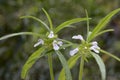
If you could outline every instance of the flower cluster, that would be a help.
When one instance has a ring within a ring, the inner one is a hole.
[[[59,47],[63,45],[63,42],[59,40],[55,39],[54,39],[52,43],[53,49],[55,50],[59,50],[61,48]],[[40,45],[44,45],[44,40],[43,39],[39,39],[37,43],[33,45],[35,46],[33,47],[36,47]],[[49,35],[48,36],[49,39],[56,37],[55,36],[53,31],[50,31]]]
[[[90,46],[85,46],[87,45],[81,46],[85,48],[84,49],[83,52],[84,50],[87,51],[85,50],[91,51],[91,50],[97,53],[99,53],[99,51],[100,47],[99,47],[97,42],[95,41],[94,41],[90,43]],[[81,36],[83,35],[76,35],[71,38],[73,39],[77,39],[81,40],[84,45],[85,41],[83,37]],[[79,52],[80,48],[78,47],[70,51],[70,55],[72,56]]]

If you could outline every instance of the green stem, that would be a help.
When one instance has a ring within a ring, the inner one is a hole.
[[[82,80],[83,73],[84,63],[84,56],[81,57],[80,67],[79,76],[79,80]]]
[[[52,55],[50,54],[48,54],[48,58],[49,68],[50,72],[51,80],[54,80],[53,68],[52,61]]]

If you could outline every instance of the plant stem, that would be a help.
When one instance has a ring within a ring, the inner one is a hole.
[[[48,58],[49,68],[50,72],[51,80],[54,80],[53,68],[52,61],[52,55],[50,54],[48,54]]]
[[[82,80],[83,73],[84,61],[84,56],[81,57],[80,67],[79,76],[79,80]]]

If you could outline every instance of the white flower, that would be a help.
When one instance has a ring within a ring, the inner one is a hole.
[[[56,41],[53,41],[53,49],[55,50],[59,50],[59,47]]]
[[[93,45],[97,45],[98,43],[95,41],[94,40],[91,44]]]
[[[54,36],[54,35],[53,31],[50,31],[50,35],[49,33],[48,38],[53,38]]]
[[[84,40],[82,36],[83,35],[76,35],[71,38],[73,39],[78,39],[82,41]]]
[[[44,42],[42,39],[38,39],[38,41],[35,45],[34,43],[34,47],[38,47],[37,46],[42,44],[43,46]]]
[[[63,42],[62,41],[58,41],[58,45],[61,46],[63,45]]]
[[[53,49],[55,50],[59,50],[60,46],[62,46],[63,42],[62,41],[58,41],[54,40],[52,44],[53,44]]]
[[[92,50],[97,53],[99,53],[99,51],[100,47],[96,44],[99,44],[95,41],[91,43],[92,45],[90,48],[90,50]]]
[[[81,45],[85,48],[81,48],[85,53],[87,49],[88,52],[88,50],[92,50],[97,53],[99,53],[99,51],[100,47],[99,47],[97,42],[95,41],[94,41],[90,43],[91,45],[89,48],[87,44],[85,45],[86,44]],[[82,41],[84,41],[83,37],[81,36],[83,35],[76,35],[71,38],[73,39],[78,39]],[[70,51],[70,55],[72,56],[78,52],[79,50],[79,48],[76,48]],[[88,35],[89,36],[92,32],[89,32]]]
[[[75,55],[79,50],[80,49],[76,48],[72,50],[71,49],[70,54],[71,56]]]

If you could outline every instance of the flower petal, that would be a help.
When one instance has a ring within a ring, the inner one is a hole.
[[[94,46],[98,44],[96,41],[92,41],[94,42],[90,43]]]
[[[54,40],[53,43],[53,49],[55,50],[59,50],[59,47],[56,40]]]
[[[44,42],[42,39],[38,39],[39,43],[40,41],[43,46]]]
[[[97,53],[99,53],[99,50],[97,50],[101,48],[96,45],[93,46],[92,47],[91,45],[90,50],[92,50]]]
[[[36,44],[34,44],[34,47],[36,47],[41,44],[43,45],[44,43],[45,42],[41,39],[40,38]]]
[[[73,39],[80,39],[82,42],[84,40],[82,36],[83,35],[76,35],[71,38]]]
[[[50,35],[49,33],[48,38],[53,38],[54,36],[54,35],[53,31],[50,31]]]
[[[62,41],[58,41],[57,43],[60,47],[61,45],[62,47],[63,43]]]
[[[79,50],[80,49],[76,48],[72,50],[71,49],[70,54],[71,56],[75,55]]]

